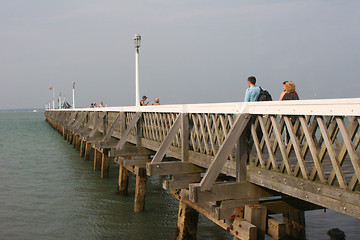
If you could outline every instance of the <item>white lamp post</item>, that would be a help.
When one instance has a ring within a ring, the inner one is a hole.
[[[72,100],[72,106],[74,110],[75,108],[75,82],[72,82],[72,96],[73,100],[72,98],[73,102]]]
[[[135,59],[135,64],[136,70],[135,68],[136,91],[136,106],[140,106],[140,97],[139,80],[139,49],[141,41],[141,37],[139,34],[135,34],[133,38],[134,42],[135,50],[136,48]]]

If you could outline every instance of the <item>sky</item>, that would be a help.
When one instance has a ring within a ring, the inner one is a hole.
[[[282,81],[294,81],[301,99],[350,98],[360,97],[360,0],[304,0],[300,1],[236,0],[135,0],[131,1],[109,0],[64,0],[60,1],[38,0],[0,0],[0,109],[29,108],[41,108],[51,100],[52,92],[48,89],[53,86],[57,97],[61,92],[68,102],[72,102],[72,81],[76,82],[76,107],[88,107],[90,103],[103,101],[107,106],[135,106],[135,50],[132,38],[136,32],[142,36],[140,51],[140,94],[148,96],[151,101],[157,96],[162,104],[242,102],[249,75],[255,76],[259,85],[268,90],[276,101],[282,91]]]

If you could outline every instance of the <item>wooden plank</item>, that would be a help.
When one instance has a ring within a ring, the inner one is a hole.
[[[167,149],[171,144],[174,138],[181,126],[181,116],[179,115],[176,119],[174,123],[170,129],[165,140],[162,142],[154,157],[152,161],[152,163],[157,163],[161,162],[166,153]]]
[[[322,135],[328,151],[332,165],[334,171],[335,171],[337,179],[341,188],[346,189],[347,187],[347,185],[344,177],[341,171],[334,148],[333,147],[324,123],[324,121],[322,117],[318,117],[315,119],[317,119],[319,126],[320,131]]]
[[[147,171],[147,175],[150,176],[156,176],[173,175],[180,174],[195,173],[204,172],[204,170],[191,163],[185,162],[177,162],[173,161],[175,162],[171,162],[151,163],[147,163],[146,169]]]
[[[163,180],[162,188],[163,187],[164,190],[185,189],[187,189],[189,188],[189,184],[194,183],[198,183],[201,181],[201,177],[200,173],[191,173],[189,174],[180,174],[174,175],[168,180],[169,179]]]
[[[267,234],[271,236],[274,240],[281,240],[286,234],[286,224],[281,221],[277,219],[269,217],[268,222]]]
[[[106,113],[98,113],[98,116],[95,121],[95,124],[91,132],[90,132],[88,137],[90,138],[94,136],[94,135],[98,130],[101,124],[103,124],[103,118],[105,117]]]
[[[106,134],[102,141],[103,142],[107,142],[105,141],[111,140],[109,139],[113,136],[112,135],[114,132],[120,121],[120,112],[116,117],[109,130]]]
[[[235,144],[244,130],[249,120],[249,114],[239,114],[236,119],[235,123],[232,129],[230,130],[223,143],[220,147],[214,159],[211,163],[208,170],[205,174],[200,184],[201,190],[210,190],[212,186],[216,180],[224,165],[228,157],[233,149]]]
[[[310,181],[280,173],[256,167],[248,166],[248,181],[268,189],[274,190],[305,201],[349,215],[360,218],[360,207],[358,199],[360,198],[360,194],[355,192],[350,192],[350,191],[341,189],[341,188]]]
[[[198,223],[199,213],[184,202],[180,200],[179,205],[178,215],[177,226],[175,236],[175,240],[196,240],[197,227]]]
[[[266,197],[273,196],[273,194],[265,189],[263,189],[255,185],[248,182],[218,182],[213,185],[210,191],[202,191],[200,185],[201,184],[189,184],[189,194],[190,192],[189,198],[192,202],[211,201],[218,201],[234,199],[254,199],[262,197]]]
[[[233,234],[236,238],[236,239],[247,240],[256,240],[257,238],[257,230],[256,226],[248,222],[238,218],[236,219],[235,219],[232,225],[229,229],[229,232]]]
[[[116,149],[121,149],[124,145],[126,142],[128,137],[133,129],[136,125],[141,116],[141,112],[137,112],[129,124],[129,125],[125,131],[116,147]]]

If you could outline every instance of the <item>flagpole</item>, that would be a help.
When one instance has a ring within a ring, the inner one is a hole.
[[[52,91],[53,89],[53,109],[55,109],[55,92],[53,87]]]

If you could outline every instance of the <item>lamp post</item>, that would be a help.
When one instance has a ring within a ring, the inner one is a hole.
[[[72,108],[75,109],[75,82],[72,82],[72,101],[73,99],[72,104]]]
[[[136,48],[135,57],[135,76],[136,84],[135,82],[136,90],[136,106],[140,106],[140,97],[139,80],[139,50],[141,41],[141,37],[139,34],[135,34],[133,38],[134,42],[135,50]]]

